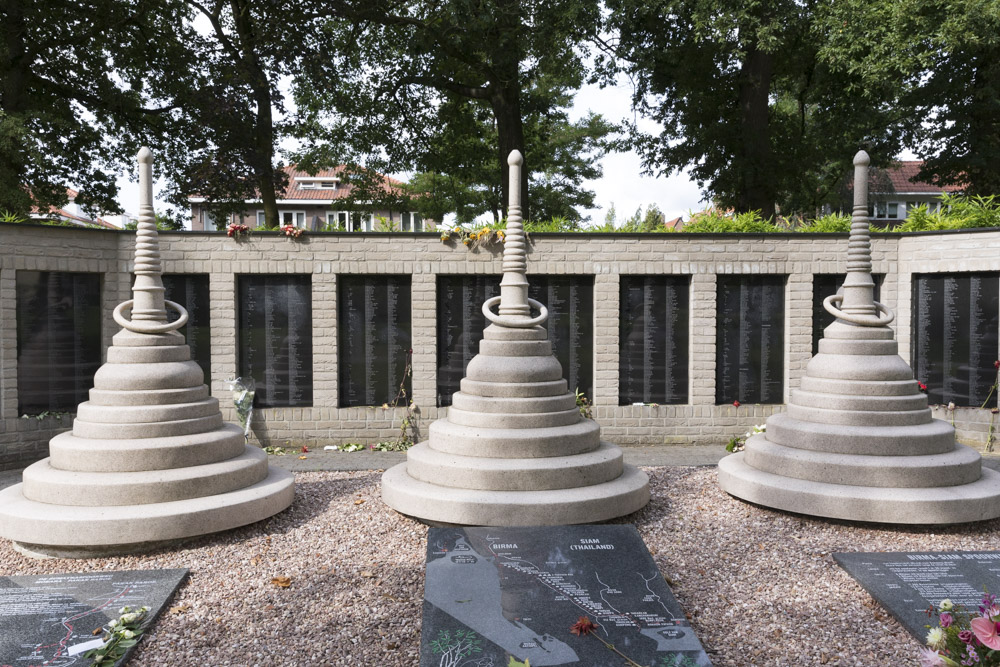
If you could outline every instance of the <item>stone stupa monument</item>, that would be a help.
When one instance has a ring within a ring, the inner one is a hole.
[[[1000,474],[982,467],[979,452],[956,443],[953,426],[932,418],[925,394],[921,392],[909,366],[898,354],[893,330],[888,327],[894,316],[887,307],[874,301],[869,224],[867,214],[868,156],[863,150],[855,156],[854,204],[848,252],[848,273],[841,294],[829,296],[823,306],[838,319],[825,329],[818,351],[808,365],[799,389],[792,391],[786,412],[768,418],[765,432],[748,439],[744,452],[726,457],[719,463],[719,485],[732,495],[760,505],[810,515],[858,521],[904,524],[951,524],[1000,517]]]
[[[382,500],[401,513],[432,523],[493,526],[528,526],[591,523],[626,515],[643,507],[649,501],[648,477],[636,468],[624,464],[621,449],[600,439],[599,424],[580,415],[574,393],[570,393],[543,326],[548,316],[545,306],[528,298],[526,247],[520,211],[520,152],[510,154],[510,202],[499,295],[483,303],[483,313],[492,324],[485,329],[478,355],[470,361],[459,392],[455,393],[446,418],[435,421],[429,428],[429,439],[409,449],[406,462],[387,470],[382,479]],[[499,316],[490,309],[499,302]],[[540,312],[532,318],[531,307]]]
[[[50,440],[50,457],[26,468],[22,483],[0,491],[0,535],[31,556],[89,557],[133,552],[188,538],[246,525],[273,515],[289,507],[295,494],[292,474],[269,466],[263,450],[246,444],[242,428],[224,423],[217,399],[212,397],[179,329],[189,318],[183,307],[164,299],[157,231],[152,204],[152,153],[144,147],[139,154],[140,213],[136,240],[133,298],[114,309],[114,320],[124,329],[114,336],[105,364],[96,372],[89,400],[79,405],[72,429]],[[179,320],[167,322],[166,305],[179,312]]]

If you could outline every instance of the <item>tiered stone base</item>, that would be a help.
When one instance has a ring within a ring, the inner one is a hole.
[[[202,373],[180,334],[140,334],[124,331],[116,335],[106,363],[97,373],[89,401],[80,404],[72,431],[55,437],[50,444],[50,457],[25,469],[22,483],[0,492],[0,534],[33,555],[84,557],[132,552],[155,545],[241,526],[272,516],[291,505],[294,494],[294,478],[287,470],[269,469],[265,452],[245,444],[241,428],[223,423],[218,404],[202,381]]]
[[[766,432],[748,439],[744,452],[724,458],[719,465],[719,486],[732,495],[760,505],[810,515],[858,521],[904,524],[951,524],[1000,517],[1000,474],[982,467],[979,453],[955,442],[953,427],[931,417],[926,395],[920,392],[908,366],[898,355],[892,331],[887,327],[858,327],[838,321],[827,328],[818,353],[809,364],[799,389],[792,391],[787,413],[768,418]]]
[[[432,523],[498,526],[559,525],[601,521],[635,512],[649,501],[648,479],[644,473],[623,463],[621,450],[601,440],[599,425],[581,417],[543,328],[513,329],[493,325],[486,329],[479,353],[471,362],[446,418],[431,424],[429,440],[410,448],[406,462],[387,471],[382,478],[382,500],[402,513]]]

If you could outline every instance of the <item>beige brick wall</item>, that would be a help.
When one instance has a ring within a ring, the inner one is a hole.
[[[786,274],[785,394],[797,386],[811,355],[811,302],[813,273],[846,273],[845,236],[801,235],[613,235],[554,234],[533,236],[529,248],[529,274],[593,274],[595,303],[594,414],[604,428],[604,438],[628,445],[689,443],[718,446],[784,407],[780,405],[715,405],[715,307],[717,274]],[[287,273],[312,274],[314,407],[261,409],[255,415],[257,438],[270,444],[305,444],[370,443],[395,436],[403,408],[337,408],[337,276],[356,273],[412,275],[413,397],[419,407],[421,432],[445,411],[436,408],[436,274],[500,274],[500,251],[440,243],[436,234],[307,234],[297,242],[273,233],[255,233],[247,241],[235,241],[220,233],[161,233],[161,253],[166,273],[208,273],[211,299],[212,391],[222,402],[226,419],[236,420],[224,381],[237,373],[235,276],[245,273]],[[105,347],[116,330],[109,314],[115,305],[128,297],[133,239],[130,233],[0,224],[0,468],[45,456],[48,438],[69,425],[53,419],[22,419],[17,415],[15,273],[19,269],[104,273]],[[689,375],[688,405],[618,406],[618,322],[620,275],[672,274],[691,275]],[[909,359],[910,282],[913,273],[951,271],[1000,271],[1000,231],[968,231],[909,235],[883,234],[873,240],[873,271],[887,275],[881,299],[897,312],[896,326],[903,359]],[[970,425],[959,432],[971,442],[985,442],[988,411],[964,411],[957,417]]]

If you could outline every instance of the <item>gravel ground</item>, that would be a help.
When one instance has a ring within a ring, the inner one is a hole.
[[[426,528],[387,509],[379,499],[379,472],[298,472],[296,501],[290,510],[272,520],[144,556],[73,561],[28,559],[0,541],[0,576],[73,571],[187,567],[192,572],[154,628],[143,639],[130,667],[174,665],[289,665],[416,666],[418,662]],[[751,506],[725,495],[716,486],[714,468],[649,468],[654,501],[627,520],[635,524],[717,666],[916,665],[917,643],[832,560],[831,552],[974,550],[997,549],[1000,520],[964,527],[924,529],[894,528],[820,521]],[[291,577],[291,586],[281,589],[270,582],[274,576]]]

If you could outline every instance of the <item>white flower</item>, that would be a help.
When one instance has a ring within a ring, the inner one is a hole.
[[[939,610],[943,612],[947,612],[953,610],[953,602],[949,599],[945,599],[940,602],[939,606]]]
[[[119,624],[119,619],[114,619],[116,620],[112,620],[109,624],[109,628],[114,628],[118,626]]]
[[[127,639],[131,639],[131,638],[135,637],[135,633],[132,631],[127,629],[122,632],[122,636]]]
[[[126,606],[119,609],[118,611],[119,615],[127,613],[131,610],[128,606]]]
[[[933,649],[938,650],[942,649],[946,647],[946,636],[944,630],[939,627],[935,627],[928,630],[926,641],[927,645]]]

